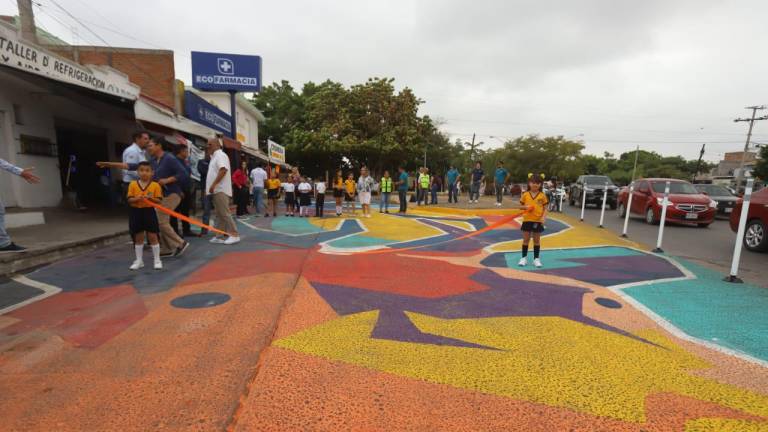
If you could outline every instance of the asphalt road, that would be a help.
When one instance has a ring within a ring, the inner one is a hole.
[[[727,275],[730,269],[736,235],[730,228],[727,220],[718,219],[706,229],[694,226],[667,224],[665,228],[662,249],[667,253],[697,262],[722,272]],[[768,253],[756,253],[742,250],[739,276],[751,283],[768,288]],[[652,246],[656,244],[659,226],[646,224],[641,216],[632,215],[628,227],[628,236],[633,240]],[[620,234],[622,232],[624,219],[618,217],[617,212],[607,207],[604,222],[604,227]],[[601,208],[587,206],[584,223],[599,225]],[[580,214],[580,207],[570,207],[565,202],[565,213],[578,218]]]

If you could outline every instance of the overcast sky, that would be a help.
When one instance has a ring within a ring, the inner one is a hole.
[[[706,160],[719,160],[723,152],[743,149],[748,124],[732,122],[751,113],[743,107],[768,103],[768,1],[619,1],[413,0],[364,1],[132,0],[55,0],[113,46],[174,49],[177,77],[190,83],[190,50],[262,55],[265,83],[287,79],[297,86],[304,82],[330,79],[352,85],[373,76],[395,77],[398,88],[408,86],[426,102],[420,111],[444,122],[441,128],[453,138],[471,139],[472,132],[490,146],[498,146],[507,138],[531,133],[563,135],[584,140],[588,153],[620,152],[640,148],[695,159],[702,143],[707,143]],[[38,0],[41,6],[35,8],[39,24],[68,42],[83,44],[101,44],[91,32],[77,24],[49,0]],[[756,123],[754,141],[768,143],[768,121]],[[15,13],[15,0],[0,0],[0,13]]]

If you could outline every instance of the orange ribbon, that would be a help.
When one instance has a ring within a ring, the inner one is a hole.
[[[181,214],[152,201],[148,199],[144,198],[143,202],[148,205],[149,205],[162,212],[183,221],[189,222],[189,223],[219,234],[227,236],[231,236],[232,234],[227,233],[205,224],[202,222]]]

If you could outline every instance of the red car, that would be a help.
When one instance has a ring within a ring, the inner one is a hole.
[[[701,227],[706,227],[713,222],[717,211],[717,203],[704,194],[700,193],[692,184],[684,180],[657,178],[636,180],[633,194],[631,214],[643,215],[647,223],[652,224],[658,223],[661,216],[662,204],[666,181],[670,182],[669,204],[667,208],[666,222],[671,222],[691,224],[695,224]],[[618,213],[620,217],[625,217],[629,188],[623,188],[618,194]]]
[[[764,251],[768,250],[768,236],[766,236],[766,228],[768,228],[768,187],[752,194],[748,213],[743,242],[745,248],[751,251]],[[736,203],[730,217],[730,224],[731,228],[735,233],[738,229],[738,226],[741,215],[743,200],[739,199]]]

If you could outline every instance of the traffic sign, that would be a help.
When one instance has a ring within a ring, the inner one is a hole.
[[[191,51],[192,63],[193,87],[200,90],[214,91],[259,92],[261,88],[262,62],[260,56],[201,52]]]

